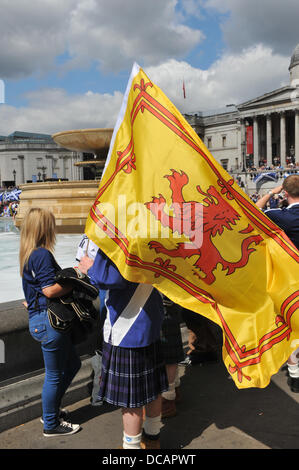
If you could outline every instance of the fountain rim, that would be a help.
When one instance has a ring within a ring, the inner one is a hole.
[[[52,139],[61,147],[78,152],[82,152],[91,153],[98,155],[100,151],[109,148],[113,133],[114,128],[86,128],[84,129],[79,129],[67,130],[59,132],[52,134]]]
[[[95,180],[82,180],[60,181],[44,181],[19,184],[19,188],[23,191],[24,190],[48,189],[63,189],[88,187],[94,186],[95,187],[99,185],[99,180],[93,179]]]
[[[69,134],[78,133],[78,134],[82,133],[82,134],[87,132],[90,133],[102,131],[103,131],[104,134],[104,131],[113,132],[113,128],[84,128],[80,129],[75,129],[64,131],[62,131],[52,134],[52,138],[53,138],[57,136],[65,135]]]

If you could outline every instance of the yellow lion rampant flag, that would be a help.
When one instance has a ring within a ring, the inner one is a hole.
[[[129,281],[151,284],[176,303],[208,318],[220,326],[223,332],[223,361],[238,388],[265,387],[299,344],[299,284],[298,251],[282,230],[265,216],[213,157],[196,133],[166,96],[146,75],[138,65],[134,64],[112,139],[98,194],[88,216],[85,231],[88,237],[99,246],[116,265],[123,276]]]

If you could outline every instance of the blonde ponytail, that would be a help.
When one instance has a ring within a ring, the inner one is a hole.
[[[56,229],[55,218],[52,212],[46,209],[36,208],[31,208],[25,216],[21,227],[19,256],[20,270],[20,274],[22,277],[24,268],[27,263],[32,252],[39,247],[43,247],[53,252],[56,240]]]

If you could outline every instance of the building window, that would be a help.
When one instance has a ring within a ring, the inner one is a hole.
[[[222,136],[222,147],[226,147],[226,136]]]
[[[207,140],[207,147],[210,148],[212,147],[212,137],[208,137]]]
[[[228,170],[228,159],[221,159],[220,162],[222,166],[225,170]]]

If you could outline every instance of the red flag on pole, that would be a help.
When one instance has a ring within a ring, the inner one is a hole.
[[[184,100],[186,97],[185,84],[183,79],[183,92]]]

